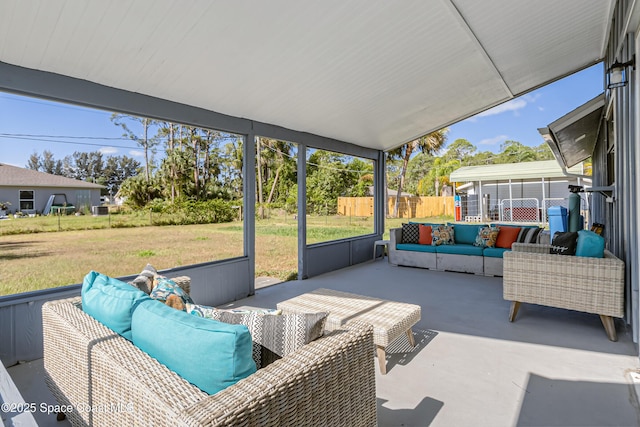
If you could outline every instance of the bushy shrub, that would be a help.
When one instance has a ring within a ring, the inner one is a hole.
[[[162,212],[161,216],[154,216],[153,221],[154,225],[176,225],[199,224],[231,222],[236,216],[238,212],[232,207],[233,203],[217,199],[205,201],[180,200],[173,204],[167,202],[163,202],[162,207],[149,207],[155,212]],[[157,211],[152,209],[159,209]]]

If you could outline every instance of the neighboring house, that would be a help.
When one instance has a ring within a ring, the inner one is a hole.
[[[0,202],[10,202],[8,212],[14,213],[19,211],[27,213],[42,213],[51,195],[64,195],[68,203],[74,205],[77,209],[100,205],[100,193],[104,186],[41,172],[0,163]]]
[[[591,177],[585,176],[581,163],[565,172],[555,160],[549,160],[511,164],[502,164],[462,167],[450,174],[450,182],[465,183],[457,186],[456,191],[461,197],[462,217],[477,217],[480,221],[489,220],[547,222],[547,209],[552,206],[561,206],[568,207],[569,185],[576,185],[580,186],[591,185]],[[582,209],[586,211],[588,207],[587,198],[583,195]]]

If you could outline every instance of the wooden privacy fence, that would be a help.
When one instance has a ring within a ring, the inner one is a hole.
[[[444,215],[454,216],[454,198],[451,196],[428,197],[410,196],[400,196],[398,218],[423,218]],[[338,197],[338,215],[364,217],[372,217],[374,213],[374,197]],[[387,201],[389,214],[392,215],[395,205],[396,196],[388,196]]]

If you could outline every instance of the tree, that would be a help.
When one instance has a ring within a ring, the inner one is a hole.
[[[124,155],[122,156],[108,156],[103,172],[105,179],[105,183],[107,194],[114,195],[118,193],[123,182],[127,179],[136,176],[140,171],[140,162]]]
[[[519,163],[533,161],[537,160],[537,156],[535,150],[532,148],[524,145],[518,141],[508,140],[501,145],[501,152],[496,158],[495,164],[515,163]]]
[[[448,146],[447,150],[443,156],[446,160],[450,160],[455,159],[459,160],[462,165],[470,165],[474,154],[477,150],[477,148],[467,140],[459,138],[461,139],[456,139],[453,143]]]
[[[429,155],[432,155],[439,151],[441,147],[445,144],[449,128],[445,128],[426,135],[420,138],[404,144],[396,149],[389,152],[389,156],[401,159],[402,165],[399,177],[397,191],[397,195],[394,208],[393,217],[397,217],[399,208],[399,202],[405,182],[405,178],[409,161],[414,152],[419,151]]]
[[[121,114],[113,113],[110,120],[116,125],[121,127],[124,131],[123,137],[125,137],[134,141],[143,149],[145,164],[145,178],[149,183],[151,174],[150,170],[151,166],[151,157],[153,156],[155,147],[158,143],[157,139],[149,137],[149,131],[152,125],[158,124],[150,118],[139,117]],[[135,124],[139,124],[142,128],[142,136],[140,137],[133,131],[129,127],[127,122],[131,122]]]
[[[41,169],[42,161],[38,153],[36,152],[35,152],[30,155],[26,168],[33,170],[38,171]]]

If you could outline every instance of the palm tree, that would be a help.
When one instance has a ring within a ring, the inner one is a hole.
[[[409,160],[414,152],[420,151],[428,155],[432,155],[439,151],[445,143],[447,138],[448,128],[444,128],[430,133],[417,139],[404,144],[388,153],[389,158],[402,160],[402,166],[398,181],[398,188],[392,217],[397,217],[398,215],[400,197],[405,183],[405,177]]]

